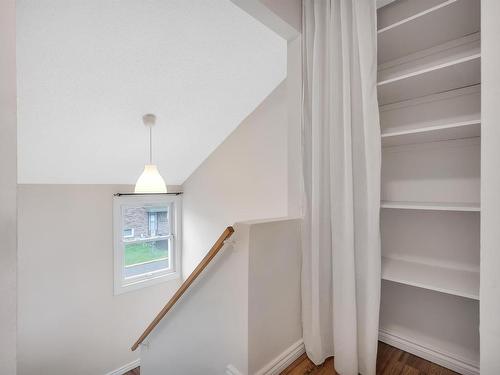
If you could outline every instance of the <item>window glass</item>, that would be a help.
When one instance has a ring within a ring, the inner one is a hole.
[[[127,228],[123,230],[123,237],[125,238],[129,238],[134,236],[134,229],[132,228]]]
[[[154,206],[123,207],[123,227],[133,229],[133,236],[129,235],[124,232],[123,240],[124,244],[124,277],[128,278],[159,271],[170,269],[170,242],[168,236],[170,234],[168,216],[169,207],[156,205]],[[162,221],[162,225],[158,225],[157,215],[161,215],[166,219]]]
[[[175,226],[176,200],[167,199],[140,197],[119,197],[115,203],[115,215],[119,215],[119,237],[115,239],[115,260],[115,281],[115,289],[118,282],[121,286],[159,277],[177,272],[175,260],[176,254],[174,230]]]

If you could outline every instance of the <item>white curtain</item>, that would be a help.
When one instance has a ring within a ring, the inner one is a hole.
[[[303,166],[305,194],[305,216],[303,232],[303,260],[302,281],[304,342],[308,355],[317,365],[333,354],[336,371],[342,375],[375,374],[379,316],[381,264],[379,223],[381,151],[379,120],[376,84],[377,69],[376,48],[376,11],[375,0],[303,0],[303,65],[304,93],[303,144]]]

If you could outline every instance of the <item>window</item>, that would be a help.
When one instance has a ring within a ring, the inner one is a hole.
[[[157,212],[150,212],[148,213],[149,221],[149,235],[152,236],[156,236],[157,228]]]
[[[129,238],[134,237],[134,228],[125,228],[127,229],[123,229],[123,238]]]
[[[180,198],[176,196],[154,195],[156,196],[138,195],[136,196],[120,196],[114,198],[114,256],[115,260],[114,273],[114,286],[115,294],[118,294],[179,277],[180,253],[179,249],[180,221]]]

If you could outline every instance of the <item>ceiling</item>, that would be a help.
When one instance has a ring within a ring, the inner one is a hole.
[[[154,113],[158,116],[154,131],[154,160],[168,184],[181,184],[202,162],[286,76],[286,41],[227,0],[17,0],[18,125],[18,179],[20,183],[88,184],[133,184],[147,162],[148,133],[141,120],[143,113]]]

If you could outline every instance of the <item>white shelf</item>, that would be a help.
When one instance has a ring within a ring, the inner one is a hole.
[[[382,142],[382,146],[387,147],[401,145],[422,143],[469,138],[480,136],[481,128],[480,120],[478,119],[473,120],[428,126],[423,125],[419,126],[418,124],[411,128],[407,128],[400,131],[392,131],[381,134]]]
[[[390,6],[383,7],[379,5],[380,0],[377,0],[377,30],[380,30],[394,24],[425,11],[442,3],[448,0],[407,0],[401,1],[391,0]]]
[[[481,69],[480,0],[403,0],[378,10],[378,57],[377,88],[380,116],[382,155],[381,189],[382,283],[380,326],[391,344],[429,359],[461,373],[479,374],[479,267],[480,205]]]
[[[392,201],[381,201],[381,208],[392,209],[419,210],[426,210],[449,211],[480,212],[480,207],[479,203],[460,203],[438,202],[414,202]]]
[[[467,122],[479,121],[481,117],[480,113],[481,109],[480,96],[481,84],[413,99],[379,107],[380,115],[380,125],[383,133],[392,133],[420,128]]]
[[[463,36],[478,32],[480,28],[480,2],[475,0],[448,0],[438,5],[406,18],[393,24],[378,30],[378,48],[379,64],[399,58]]]
[[[429,70],[435,70],[442,66],[452,65],[457,61],[475,56],[480,56],[480,34],[476,33],[428,49],[385,64],[379,65],[378,70],[378,81],[379,85],[389,82],[395,81],[422,74]]]
[[[479,272],[464,270],[440,267],[432,265],[397,259],[382,257],[382,279],[421,288],[459,296],[477,300],[479,299]]]
[[[480,42],[478,33],[434,48],[419,57],[408,59],[397,64],[386,64],[386,67],[378,72],[378,90],[379,104],[384,105],[425,96],[469,86],[479,84],[481,80],[480,71]]]

